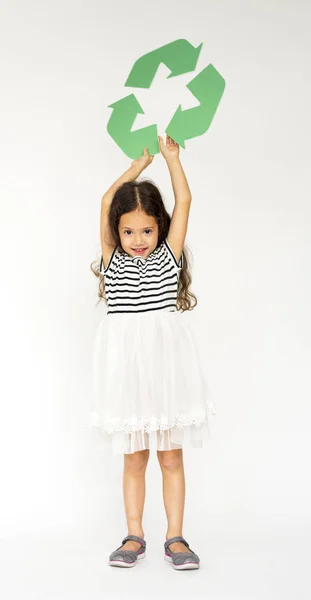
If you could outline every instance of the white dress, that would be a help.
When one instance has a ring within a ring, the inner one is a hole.
[[[129,453],[153,447],[160,451],[180,448],[188,444],[192,447],[202,447],[204,438],[209,437],[208,416],[216,413],[214,401],[203,372],[194,335],[182,312],[176,310],[177,289],[179,274],[183,264],[183,256],[177,261],[166,239],[146,258],[139,256],[133,257],[115,247],[108,265],[105,269],[101,259],[100,270],[104,275],[105,291],[107,302],[107,312],[99,324],[94,343],[94,390],[88,425],[98,427],[104,439],[112,443],[113,454]]]

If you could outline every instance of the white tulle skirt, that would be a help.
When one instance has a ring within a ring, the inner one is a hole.
[[[100,322],[95,336],[93,370],[94,386],[88,421],[88,426],[99,428],[102,438],[111,443],[113,454],[126,454],[146,449],[169,450],[185,446],[202,447],[204,439],[209,438],[208,415],[216,413],[215,404],[208,386],[205,371],[201,364],[193,331],[181,312],[165,310],[140,313],[118,313],[105,316]]]

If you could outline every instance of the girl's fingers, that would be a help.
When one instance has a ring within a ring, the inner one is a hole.
[[[165,149],[165,145],[162,137],[160,136],[158,136],[159,140],[159,146],[162,153]]]

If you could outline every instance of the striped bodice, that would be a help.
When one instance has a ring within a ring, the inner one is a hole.
[[[178,263],[166,238],[152,253],[145,258],[138,256],[133,257],[115,247],[108,265],[104,268],[102,257],[100,263],[100,272],[104,275],[105,291],[107,302],[107,314],[122,313],[133,313],[159,310],[176,311],[176,303],[179,274],[183,265],[183,254]]]

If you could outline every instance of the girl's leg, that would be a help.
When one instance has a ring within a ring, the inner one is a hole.
[[[185,499],[185,481],[182,449],[176,449],[165,451],[157,451],[157,456],[162,472],[163,496],[168,525],[166,535],[166,539],[176,536],[182,536],[183,519]],[[170,549],[174,552],[185,552],[190,550],[181,542],[175,542],[170,545]]]
[[[148,449],[129,454],[124,454],[123,489],[123,493],[126,516],[128,531],[127,535],[135,535],[144,538],[144,533],[142,525],[142,521],[145,498],[145,474],[150,452]],[[122,547],[123,550],[137,550],[141,547],[139,543],[134,541],[127,541]]]

